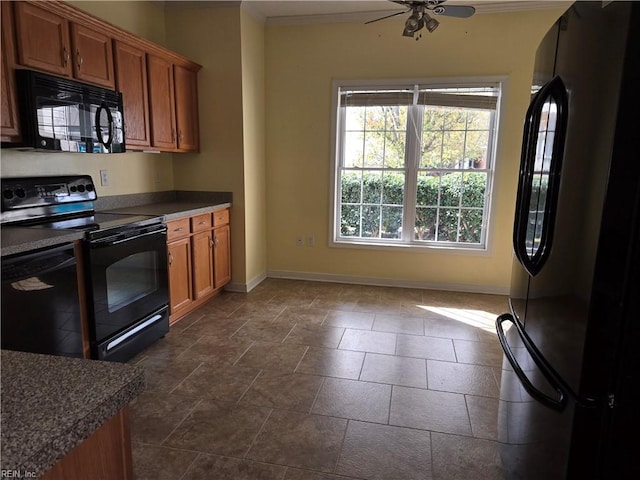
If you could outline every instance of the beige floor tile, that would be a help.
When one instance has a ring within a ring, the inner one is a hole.
[[[198,359],[190,358],[146,357],[137,364],[145,368],[146,391],[170,392],[172,390],[189,375],[199,367],[202,362]]]
[[[407,386],[423,388],[427,388],[426,364],[424,359],[405,357],[400,357],[367,353],[360,378],[363,381],[369,381],[381,383]]]
[[[478,342],[455,339],[453,341],[458,363],[463,363],[496,367],[502,367],[503,351],[496,337],[493,342]]]
[[[172,393],[185,396],[192,398],[203,398],[231,402],[236,402],[249,387],[261,371],[255,368],[248,368],[233,366],[220,366],[203,363],[193,372],[172,390]]]
[[[323,382],[323,377],[319,376],[295,373],[282,372],[263,370],[240,400],[240,403],[260,406],[298,411],[308,413]]]
[[[193,360],[219,366],[229,366],[234,364],[249,348],[254,343],[250,339],[238,338],[222,338],[206,336],[202,336],[197,342],[182,353],[177,360]]]
[[[144,351],[145,355],[149,356],[166,357],[174,358],[178,356],[198,341],[200,337],[199,336],[175,331],[172,330]]]
[[[274,410],[246,456],[247,459],[329,473],[334,471],[339,455],[347,424],[347,420],[316,415],[312,415],[280,410]]]
[[[502,480],[506,478],[501,468],[500,445],[490,441],[460,436],[437,433],[432,433],[432,453],[434,480]],[[534,478],[545,478],[543,477],[530,477]]]
[[[343,336],[345,329],[318,325],[296,325],[290,332],[284,343],[288,343],[329,348],[337,348]]]
[[[142,444],[133,441],[132,446],[132,456],[134,476],[136,480],[173,480],[181,478],[199,454],[196,452]]]
[[[271,343],[255,342],[237,362],[238,366],[254,367],[264,369],[289,372],[293,372],[306,351],[308,347],[300,345]]]
[[[271,410],[266,408],[242,405],[238,405],[210,400],[202,400],[198,405],[164,442],[165,446],[202,452],[241,457],[247,452]]]
[[[423,480],[432,478],[431,471],[430,432],[397,427],[350,421],[336,473],[371,480]]]
[[[199,399],[164,393],[150,392],[145,392],[130,404],[131,426],[131,441],[149,444],[160,445],[168,436],[186,417],[198,404]]]
[[[498,399],[465,395],[466,400],[473,433],[474,437],[507,442],[508,439],[499,435],[498,425],[500,421],[504,425],[506,421],[507,409],[506,405]],[[502,415],[502,419],[498,418]]]
[[[472,434],[471,427],[464,396],[460,394],[394,386],[391,401],[390,424],[427,430],[468,435]]]
[[[436,390],[488,397],[499,398],[499,388],[491,368],[489,367],[432,360],[427,360],[428,389]]]
[[[345,379],[327,378],[320,391],[311,412],[317,414],[386,424],[388,422],[391,391],[391,386]]]
[[[456,359],[454,347],[451,339],[445,338],[422,336],[397,334],[396,355],[403,356],[423,358],[455,362]]]
[[[477,328],[466,323],[436,314],[430,314],[424,319],[425,331],[425,335],[429,336],[476,341],[478,340]]]
[[[383,332],[378,332],[350,329],[347,328],[338,347],[343,350],[350,350],[394,355],[395,351],[396,339],[396,334]]]
[[[334,377],[357,379],[360,375],[365,355],[365,352],[359,352],[331,349],[312,347],[309,348],[296,370],[296,372]]]
[[[324,309],[320,309],[308,307],[303,307],[287,306],[278,316],[275,320],[275,323],[279,325],[288,325],[292,326],[297,325],[321,325],[327,316],[329,311]]]
[[[247,322],[246,321],[234,318],[222,318],[204,315],[197,321],[191,324],[188,328],[184,329],[185,334],[197,336],[208,336],[220,339],[226,339],[230,337]]]
[[[288,335],[292,328],[290,325],[277,325],[265,323],[253,323],[249,321],[234,333],[232,338],[242,338],[254,341],[261,342],[281,343]]]
[[[376,331],[416,335],[424,335],[424,322],[422,317],[416,317],[405,315],[376,314],[372,330]]]
[[[286,467],[279,466],[220,456],[200,454],[190,467],[185,475],[185,479],[192,480],[281,480],[285,472]]]
[[[336,311],[330,311],[323,325],[329,326],[350,328],[354,329],[371,330],[376,315],[372,313]]]
[[[283,480],[352,480],[352,477],[338,476],[330,474],[326,474],[314,472],[306,470],[296,469],[289,467],[285,476]]]

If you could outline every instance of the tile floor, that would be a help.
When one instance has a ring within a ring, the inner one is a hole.
[[[131,361],[147,368],[147,389],[131,406],[134,471],[137,480],[190,479],[240,480],[421,479],[502,479],[496,429],[502,353],[493,328],[495,316],[507,310],[506,298],[501,296],[268,279],[249,294],[224,293],[176,324],[167,336]]]

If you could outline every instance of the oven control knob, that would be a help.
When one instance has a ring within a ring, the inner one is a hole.
[[[15,196],[14,195],[13,191],[9,189],[5,189],[3,193],[4,198],[7,199],[11,199]]]
[[[82,192],[81,193],[85,191],[85,189],[84,185],[78,185],[77,190],[78,188],[78,192]]]
[[[20,198],[24,198],[26,195],[26,193],[24,189],[20,187],[15,190],[15,195]]]
[[[71,192],[75,192],[77,191],[77,187],[75,186],[70,186],[70,188],[69,188]]]
[[[94,186],[91,184],[87,184],[86,187],[86,191],[90,192],[94,190]]]

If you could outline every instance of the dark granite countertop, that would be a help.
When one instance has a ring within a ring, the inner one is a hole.
[[[125,364],[36,354],[3,350],[1,354],[1,465],[2,469],[32,472],[36,476],[41,475],[142,392],[144,388],[144,368]]]
[[[206,212],[225,208],[229,208],[231,204],[227,202],[220,203],[184,201],[173,201],[167,202],[143,205],[134,207],[123,208],[109,211],[115,213],[146,215],[155,215],[164,217],[165,220],[168,221],[187,216],[197,215]]]
[[[82,231],[74,230],[58,230],[43,228],[4,226],[0,229],[1,245],[0,256],[6,256],[47,247],[59,245],[77,240],[83,238],[84,234]]]

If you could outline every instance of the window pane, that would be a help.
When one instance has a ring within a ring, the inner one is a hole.
[[[442,176],[440,186],[440,205],[447,206],[459,206],[460,204],[462,189],[462,173],[450,173]]]
[[[364,137],[363,132],[345,132],[344,151],[344,155],[343,164],[345,168],[362,167],[363,165]]]
[[[482,214],[482,210],[462,210],[460,224],[460,237],[458,241],[468,243],[480,243],[481,239],[483,215]]]
[[[385,106],[386,118],[386,130],[391,131],[405,132],[407,127],[407,117],[408,107],[404,106]]]
[[[488,146],[489,135],[487,131],[468,131],[466,137],[466,141],[464,157],[466,164],[464,168],[486,168],[486,157]]]
[[[382,172],[364,172],[363,177],[363,203],[368,204],[381,204],[382,188]]]
[[[404,164],[406,136],[406,132],[388,131],[385,134],[385,143],[384,166],[388,168],[403,168]]]
[[[385,130],[385,107],[379,106],[366,106],[365,121],[365,130]]]
[[[439,210],[437,241],[445,241],[456,242],[457,240],[458,223],[459,209],[450,209],[444,208]]]
[[[341,236],[359,236],[360,230],[360,206],[352,206],[342,205],[341,210]]]
[[[487,172],[469,172],[463,174],[462,206],[483,208],[484,206],[487,178]]]
[[[465,135],[463,131],[446,131],[443,136],[442,156],[439,167],[442,168],[465,168],[462,164],[463,159]]]
[[[380,216],[381,210],[379,206],[364,206],[362,210],[362,237],[369,237],[380,238]]]
[[[437,208],[424,208],[418,207],[416,210],[416,219],[415,234],[414,236],[415,240],[431,241],[435,241],[436,221],[436,216]]]
[[[401,238],[402,220],[403,211],[402,207],[398,207],[382,206],[382,238],[397,239]]]
[[[442,145],[442,132],[434,132],[426,131],[423,133],[422,144],[422,154],[420,168],[437,168],[441,165]]]
[[[383,194],[382,203],[389,205],[403,205],[405,176],[401,173],[397,172],[387,172],[389,171],[383,173]]]
[[[424,172],[420,172],[418,176],[417,185],[417,206],[438,206],[438,196],[440,180],[440,176],[436,174],[432,174]]]
[[[343,171],[341,175],[341,198],[343,203],[361,203],[361,188],[362,174],[361,172]]]
[[[467,126],[468,130],[489,130],[490,127],[491,113],[490,111],[476,110],[468,110]]]
[[[345,130],[364,130],[365,107],[346,107],[345,124]]]
[[[383,131],[377,132],[371,132],[367,131],[365,135],[365,142],[364,165],[366,167],[382,167],[384,158],[384,144],[385,136]]]

